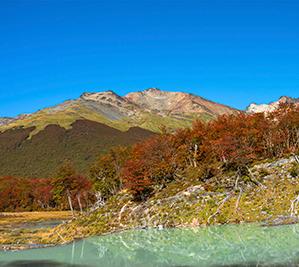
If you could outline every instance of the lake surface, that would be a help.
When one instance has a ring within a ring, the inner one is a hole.
[[[292,225],[269,227],[263,227],[255,225],[226,225],[224,226],[216,226],[186,229],[142,230],[135,230],[103,236],[89,238],[64,246],[13,252],[0,251],[0,266],[79,266],[127,267],[169,267],[230,266],[299,266],[299,225]]]

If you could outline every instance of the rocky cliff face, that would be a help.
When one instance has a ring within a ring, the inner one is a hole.
[[[246,111],[249,113],[254,113],[267,112],[271,112],[278,108],[280,104],[286,103],[290,103],[299,104],[299,98],[292,98],[287,96],[283,96],[278,100],[274,102],[272,102],[268,104],[257,104],[253,103],[249,105]]]
[[[79,100],[82,104],[90,108],[96,112],[104,115],[111,119],[120,119],[126,116],[133,116],[135,113],[140,112],[139,108],[125,98],[118,95],[112,91],[104,91],[106,92],[92,93],[86,93],[82,94]]]

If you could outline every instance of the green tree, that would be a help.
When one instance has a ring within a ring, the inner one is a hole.
[[[120,177],[121,170],[123,166],[129,155],[130,148],[118,146],[111,149],[106,154],[101,156],[90,169],[90,176],[93,183],[94,190],[98,193],[98,197],[105,200],[111,196],[115,194],[121,189],[122,185],[122,181]]]

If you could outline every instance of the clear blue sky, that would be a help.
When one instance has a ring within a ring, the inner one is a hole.
[[[263,0],[255,1],[237,0],[207,1],[197,0],[165,1],[161,0],[103,1],[80,0],[74,1],[52,0],[44,1],[13,0],[0,2],[0,116],[13,116],[21,113],[32,112],[49,105],[57,104],[64,100],[78,97],[83,91],[100,91],[110,89],[122,95],[130,91],[156,87],[166,90],[179,90],[193,93],[241,109],[246,107],[252,101],[259,103],[272,101],[282,95],[299,96],[299,0]]]

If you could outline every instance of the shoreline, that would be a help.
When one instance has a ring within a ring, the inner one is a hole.
[[[78,238],[74,238],[73,240],[62,243],[55,243],[49,244],[51,243],[27,244],[0,244],[0,251],[5,252],[12,252],[39,249],[55,247],[64,246],[71,244],[71,243],[83,240],[87,238],[99,236],[105,236],[113,234],[125,232],[126,231],[141,230],[158,229],[156,230],[173,229],[199,228],[202,228],[216,226],[234,225],[255,224],[261,227],[276,227],[290,225],[299,224],[299,217],[289,216],[290,217],[282,216],[286,220],[278,222],[280,223],[275,222],[276,219],[280,218],[279,216],[273,221],[264,221],[248,222],[228,223],[224,224],[218,223],[207,225],[200,225],[196,226],[188,225],[183,225],[171,227],[146,227],[148,228],[142,227],[127,228],[121,229],[117,229],[113,231],[110,231],[99,234]]]

